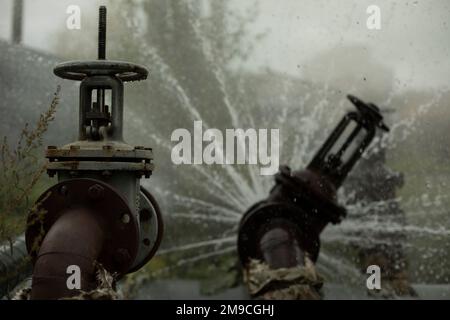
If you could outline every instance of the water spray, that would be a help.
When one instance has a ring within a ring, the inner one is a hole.
[[[163,225],[158,204],[150,193],[140,185],[141,177],[149,178],[153,169],[153,156],[151,148],[129,145],[123,139],[123,120],[124,82],[143,80],[147,78],[148,72],[145,67],[129,62],[106,60],[106,7],[100,7],[99,19],[98,60],[68,62],[57,65],[54,69],[54,74],[64,79],[80,81],[79,136],[77,141],[61,147],[49,146],[46,152],[48,174],[52,177],[56,175],[59,181],[41,195],[29,215],[26,233],[26,246],[34,264],[31,299],[55,299],[74,296],[83,291],[95,290],[97,267],[101,267],[118,278],[137,270],[150,260],[155,253],[161,241]],[[67,286],[68,266],[77,266],[81,271],[81,287],[75,290]]]
[[[238,235],[238,251],[240,260],[245,269],[251,274],[254,261],[258,261],[266,265],[271,270],[286,268],[293,268],[306,265],[308,261],[315,263],[318,259],[320,248],[320,234],[329,223],[338,224],[346,215],[346,209],[337,203],[337,191],[347,176],[374,138],[377,130],[389,131],[388,127],[383,122],[383,118],[377,106],[371,103],[366,103],[349,94],[348,99],[356,107],[355,111],[348,112],[333,131],[309,164],[305,170],[293,171],[287,166],[281,166],[275,177],[275,185],[266,199],[253,205],[244,215],[240,223]],[[277,284],[271,288],[265,289],[267,291],[286,288],[290,283],[281,279],[275,279]],[[247,280],[252,296],[262,296],[263,288],[258,288],[258,293],[251,289],[252,278]],[[269,279],[265,279],[268,284]]]

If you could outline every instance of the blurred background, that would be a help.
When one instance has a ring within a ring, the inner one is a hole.
[[[236,254],[236,231],[241,216],[253,203],[264,198],[273,184],[273,178],[260,176],[258,165],[209,166],[193,165],[174,166],[170,160],[171,134],[177,128],[193,129],[193,121],[200,120],[208,128],[280,128],[280,162],[298,170],[306,166],[339,120],[352,107],[345,97],[349,93],[377,104],[385,115],[392,132],[377,138],[340,191],[339,200],[349,211],[347,219],[338,226],[329,226],[323,235],[318,269],[325,279],[324,298],[367,298],[365,266],[375,262],[385,268],[390,284],[382,297],[450,298],[450,198],[450,145],[447,138],[449,130],[450,74],[450,3],[444,0],[428,1],[397,1],[251,0],[243,1],[185,0],[82,1],[70,0],[0,0],[0,134],[2,146],[0,189],[0,240],[12,239],[23,232],[23,219],[30,204],[52,182],[41,169],[44,163],[43,150],[46,145],[61,145],[75,140],[78,121],[78,88],[76,83],[56,78],[51,71],[58,61],[96,59],[98,5],[108,5],[107,58],[144,64],[151,71],[147,81],[125,85],[125,138],[130,144],[150,146],[154,149],[156,167],[152,177],[143,184],[156,195],[162,208],[166,225],[164,240],[157,256],[142,269],[121,282],[121,291],[129,299],[246,298]],[[380,7],[381,30],[369,30],[366,25],[369,14],[365,11],[372,3]],[[80,29],[67,29],[67,9],[72,4],[80,7]],[[56,111],[51,110],[51,100],[59,84],[61,88]]]

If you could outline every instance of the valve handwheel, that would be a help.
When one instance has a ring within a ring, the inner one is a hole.
[[[65,79],[81,81],[87,77],[101,75],[115,76],[124,82],[137,81],[146,79],[148,75],[148,70],[144,67],[140,65],[132,63],[112,60],[94,60],[92,61],[72,61],[59,64],[54,69],[54,74]]]
[[[110,60],[106,60],[106,7],[101,5],[99,12],[98,45],[98,60],[88,61],[72,61],[59,64],[54,69],[54,74],[57,76],[65,79],[81,81],[87,77],[100,75],[115,76],[124,82],[144,80],[148,77],[148,70],[144,67],[140,65],[128,62]]]

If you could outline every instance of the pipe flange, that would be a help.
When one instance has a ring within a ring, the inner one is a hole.
[[[140,203],[139,218],[140,238],[138,254],[132,267],[130,268],[129,273],[135,272],[145,265],[155,254],[162,240],[164,226],[161,212],[156,200],[154,198],[150,192],[141,186],[140,189]]]
[[[106,236],[102,250],[97,260],[111,273],[115,272],[120,276],[126,274],[131,267],[137,255],[139,242],[139,232],[138,221],[125,200],[113,187],[101,181],[94,179],[81,178],[67,180],[53,186],[41,195],[36,204],[28,216],[26,235],[26,241],[27,249],[34,263],[45,236],[55,222],[67,211],[74,208],[88,208],[97,215],[99,222],[103,227]]]

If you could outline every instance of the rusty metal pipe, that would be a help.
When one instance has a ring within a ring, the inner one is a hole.
[[[67,285],[67,279],[71,275],[67,273],[68,266],[77,265],[81,271],[81,290],[87,291],[94,289],[96,285],[95,276],[96,267],[95,263],[102,249],[105,238],[105,234],[102,222],[94,212],[84,208],[79,208],[67,211],[55,222],[46,235],[40,248],[34,268],[31,297],[33,299],[57,299],[76,295],[80,292],[75,289],[69,289]]]
[[[259,243],[259,249],[264,260],[272,269],[285,268],[290,268],[303,264],[305,253],[300,244],[296,226],[286,220],[279,220],[266,232],[261,237]]]

